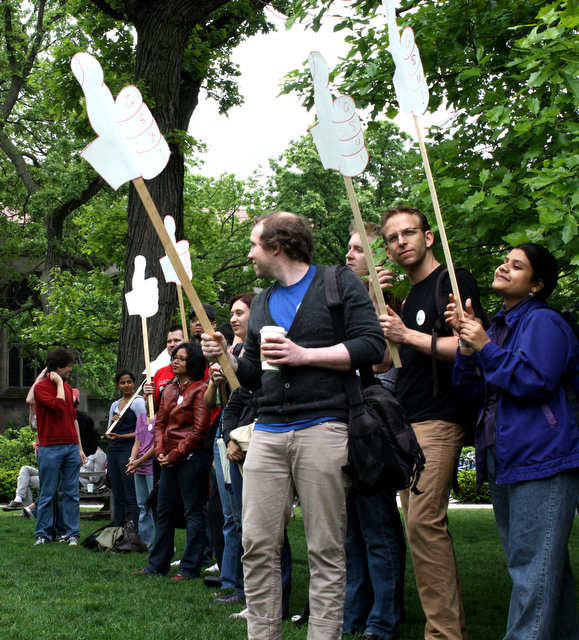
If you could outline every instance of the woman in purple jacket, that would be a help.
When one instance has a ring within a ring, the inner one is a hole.
[[[493,288],[505,301],[487,333],[476,321],[468,300],[463,320],[458,321],[453,299],[446,312],[447,322],[459,332],[460,341],[454,371],[454,383],[465,395],[484,400],[475,437],[478,482],[488,477],[496,521],[513,583],[505,640],[558,640],[579,638],[579,625],[573,576],[569,560],[568,546],[579,490],[579,426],[566,395],[565,385],[571,390],[574,376],[579,372],[579,344],[569,324],[560,314],[549,309],[544,301],[557,285],[558,269],[554,256],[539,245],[527,243],[514,248],[495,272]]]

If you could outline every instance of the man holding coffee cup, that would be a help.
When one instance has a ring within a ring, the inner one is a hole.
[[[330,312],[325,302],[324,267],[310,264],[313,245],[310,223],[293,213],[277,212],[257,219],[250,238],[252,247],[249,255],[258,277],[275,279],[275,284],[259,294],[252,303],[244,355],[238,359],[231,354],[227,355],[242,385],[250,389],[262,388],[263,396],[244,468],[243,540],[249,640],[281,638],[281,585],[280,552],[283,541],[283,531],[289,520],[294,493],[298,495],[302,507],[310,565],[310,611],[308,640],[340,640],[345,592],[345,559],[344,548],[347,479],[341,468],[347,463],[348,409],[342,373],[366,363],[376,364],[382,361],[386,345],[371,301],[360,279],[350,270],[340,271],[340,279],[344,302],[345,342],[336,345]],[[226,344],[221,334],[202,336],[203,353],[214,361]]]

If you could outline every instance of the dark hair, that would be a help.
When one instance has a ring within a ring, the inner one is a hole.
[[[167,333],[171,333],[177,331],[181,331],[183,334],[183,326],[180,324],[175,324],[170,327]]]
[[[207,303],[202,303],[202,306],[210,322],[214,322],[216,319],[216,313],[215,308],[211,305]],[[194,318],[198,319],[197,313],[194,308],[191,308],[189,315],[189,320],[192,320]]]
[[[558,265],[554,256],[546,248],[534,243],[524,243],[513,248],[523,251],[531,264],[533,271],[533,281],[543,281],[543,288],[539,291],[535,293],[534,298],[542,301],[546,300],[556,287],[558,279]]]
[[[272,251],[277,243],[285,252],[289,258],[295,261],[311,264],[313,251],[313,240],[311,227],[307,219],[290,212],[276,212],[256,218],[253,226],[263,223],[260,242],[264,249]]]
[[[171,359],[174,360],[179,350],[185,349],[187,354],[186,368],[188,376],[194,380],[203,380],[207,364],[207,361],[203,355],[201,347],[196,341],[191,342],[184,342],[176,346]]]
[[[47,372],[56,371],[57,368],[63,368],[73,363],[75,359],[75,355],[73,351],[65,347],[58,347],[53,349],[48,353],[46,362]]]
[[[258,295],[254,292],[246,292],[248,293],[237,294],[231,297],[229,301],[229,311],[231,312],[232,307],[237,301],[241,301],[243,303],[250,309],[253,299]]]
[[[420,210],[403,205],[402,205],[388,209],[382,216],[382,227],[384,228],[388,220],[395,215],[400,214],[410,214],[418,217],[420,224],[420,228],[424,231],[430,230],[430,225],[427,218]]]
[[[235,337],[233,330],[229,322],[226,322],[216,327],[216,331],[220,332],[225,338],[228,345],[232,344]]]
[[[380,225],[371,222],[363,221],[364,226],[367,236],[374,238],[380,237],[382,232]],[[350,236],[358,232],[357,226],[355,220],[352,220],[350,224],[348,229]]]
[[[127,375],[135,382],[136,379],[134,374],[131,370],[127,369],[118,370],[115,376],[115,383],[117,386],[120,380],[123,376]]]

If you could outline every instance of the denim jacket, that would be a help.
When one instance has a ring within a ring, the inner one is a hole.
[[[508,333],[502,348],[493,342],[486,344],[480,353],[467,356],[458,353],[453,373],[453,383],[461,393],[473,398],[487,399],[486,383],[498,386],[496,437],[497,483],[502,484],[544,478],[565,470],[579,467],[579,427],[561,384],[562,375],[572,377],[579,372],[579,343],[566,320],[542,302],[530,299],[506,312],[502,309],[493,320],[503,317],[508,327]],[[481,481],[485,470],[484,451],[477,451],[477,479]],[[484,411],[484,405],[479,418],[479,428]],[[487,333],[492,338],[493,324]],[[478,366],[482,376],[477,373]]]

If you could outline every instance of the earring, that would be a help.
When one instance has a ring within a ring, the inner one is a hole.
[[[528,295],[530,298],[534,298],[535,294],[533,291],[530,291]]]

